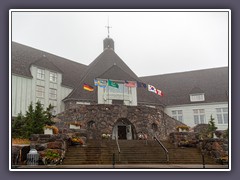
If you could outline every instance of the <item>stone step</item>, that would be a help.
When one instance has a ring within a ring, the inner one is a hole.
[[[90,140],[87,142],[87,146],[83,147],[82,146],[78,147],[69,147],[63,164],[70,164],[74,165],[81,164],[112,164],[113,154],[115,152],[115,157],[116,163],[121,164],[136,163],[166,163],[166,156],[164,151],[156,141],[132,140],[119,140],[119,144],[122,152],[118,154],[116,142],[113,140]],[[162,142],[167,148],[169,152],[169,163],[176,164],[197,164],[202,163],[202,158],[201,154],[199,150],[195,148],[182,148],[176,147],[172,144],[168,142]],[[217,164],[211,159],[206,156],[204,161],[208,164]]]

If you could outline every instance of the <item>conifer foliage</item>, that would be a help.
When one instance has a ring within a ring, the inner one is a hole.
[[[213,138],[214,136],[214,134],[217,128],[215,124],[214,119],[211,114],[210,119],[210,120],[208,124],[208,131],[210,138]]]
[[[51,112],[53,108],[54,107],[50,104],[46,110],[45,112],[40,102],[38,101],[36,104],[35,108],[33,108],[32,102],[29,106],[25,116],[22,115],[22,113],[19,113],[17,118],[12,122],[12,137],[15,138],[29,138],[31,134],[43,134],[45,125],[52,125],[55,123],[51,120],[52,118],[52,114]]]

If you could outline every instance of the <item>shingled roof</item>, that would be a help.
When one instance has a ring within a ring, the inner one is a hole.
[[[80,81],[78,87],[64,100],[69,100],[92,101],[97,102],[97,92],[96,87],[94,87],[94,80],[95,78],[99,78],[117,80],[129,80],[143,82],[137,76],[124,62],[115,52],[112,48],[105,48],[103,52],[89,65],[87,71],[86,69],[86,73]],[[142,103],[155,104],[162,105],[161,101],[160,101],[159,97],[152,93],[149,93],[146,89],[142,88],[138,88],[137,93],[138,103]],[[90,92],[83,90],[83,84],[85,83],[93,87],[95,88],[94,92]]]
[[[190,94],[199,93],[204,93],[205,97],[205,103],[220,102],[228,102],[228,67],[221,67],[219,68],[215,68],[185,72],[169,74],[152,76],[141,77],[140,79],[148,83],[153,85],[157,88],[163,91],[164,95],[163,102],[167,105],[174,105],[191,104],[190,99]],[[196,103],[195,101],[191,103]]]
[[[58,72],[62,73],[62,84],[73,88],[77,85],[78,79],[81,79],[87,66],[67,59],[54,55],[50,53],[46,52],[24,45],[14,42],[12,42],[12,48],[11,69],[13,74],[15,74],[23,76],[32,78],[32,76],[30,70],[30,65],[34,65]]]

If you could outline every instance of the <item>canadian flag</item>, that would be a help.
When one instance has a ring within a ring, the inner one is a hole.
[[[163,96],[163,92],[161,90],[157,89],[156,91],[156,95],[157,94],[161,96]]]
[[[150,85],[148,85],[148,91],[156,93],[157,91],[155,90],[157,90],[154,86]]]

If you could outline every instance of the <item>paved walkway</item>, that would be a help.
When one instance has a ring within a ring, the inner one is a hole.
[[[113,165],[40,165],[34,166],[26,165],[22,165],[14,167],[12,168],[15,169],[60,169],[105,169],[150,169],[194,169],[228,169],[228,165],[205,165],[205,168],[203,168],[203,165],[201,164],[118,164],[113,167]]]

